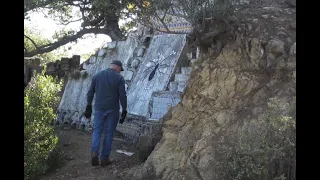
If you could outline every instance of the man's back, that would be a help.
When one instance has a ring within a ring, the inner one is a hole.
[[[92,102],[94,94],[95,94],[95,109],[98,110],[120,110],[119,101],[120,100],[122,107],[126,109],[127,103],[127,99],[125,89],[125,85],[124,78],[118,73],[114,70],[109,68],[98,73],[93,77],[92,82],[90,88],[88,92],[88,102]]]

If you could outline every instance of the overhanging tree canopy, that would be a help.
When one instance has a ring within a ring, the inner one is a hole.
[[[60,34],[56,41],[44,45],[38,46],[37,44],[33,43],[36,49],[32,51],[25,51],[24,56],[27,57],[31,57],[35,55],[49,52],[55,49],[68,43],[76,40],[86,34],[94,33],[95,34],[105,34],[109,36],[114,40],[119,40],[125,37],[124,36],[120,29],[118,24],[119,18],[121,12],[131,0],[122,0],[121,2],[117,0],[24,0],[24,16],[26,20],[28,17],[28,13],[36,11],[41,11],[48,10],[48,15],[57,20],[62,24],[66,25],[72,22],[78,21],[82,22],[80,31],[74,32],[76,31],[71,31]],[[34,40],[28,37],[31,42]]]
[[[48,16],[50,16],[62,24],[66,25],[72,22],[81,21],[81,28],[78,32],[72,31],[65,32],[57,35],[56,41],[43,45],[38,45],[34,43],[35,48],[31,51],[25,51],[24,56],[29,57],[49,52],[68,43],[76,40],[86,34],[94,33],[95,34],[104,34],[109,36],[113,40],[120,40],[125,38],[122,31],[119,27],[118,23],[120,18],[131,18],[135,22],[148,26],[156,30],[162,31],[150,24],[150,18],[154,17],[166,27],[165,33],[178,33],[169,30],[166,25],[170,20],[170,16],[182,18],[191,24],[193,28],[192,36],[194,37],[198,44],[217,35],[217,34],[231,28],[226,28],[212,32],[208,27],[208,22],[220,18],[224,20],[232,15],[232,3],[239,0],[120,0],[34,0],[25,0],[24,9],[25,19],[28,19],[28,13],[34,11],[39,11],[48,10]],[[228,21],[224,21],[225,25],[229,25]],[[176,13],[178,9],[180,13]],[[27,37],[32,42],[31,38]]]

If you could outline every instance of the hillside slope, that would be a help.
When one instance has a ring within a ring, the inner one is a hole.
[[[284,6],[279,7],[264,7],[243,10],[239,16],[241,25],[235,33],[235,39],[230,40],[224,39],[226,44],[215,60],[214,44],[208,53],[193,66],[193,71],[181,103],[171,109],[164,122],[162,138],[144,164],[137,170],[131,171],[137,179],[190,179],[194,180],[201,179],[205,180],[218,179],[269,179],[282,178],[295,179],[295,112],[296,80],[296,52],[295,9]]]

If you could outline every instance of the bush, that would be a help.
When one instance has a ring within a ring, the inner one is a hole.
[[[52,151],[50,153],[48,157],[47,162],[48,167],[47,172],[53,172],[58,168],[62,166],[66,162],[65,155],[63,153],[61,145],[59,142],[58,144],[60,144],[60,145],[57,145],[55,149]]]
[[[287,102],[287,107],[292,111],[285,115],[280,112],[280,108],[285,106],[278,103],[279,107],[269,104],[268,112],[266,113],[258,119],[244,124],[237,132],[230,136],[226,137],[220,139],[218,144],[216,156],[220,165],[216,171],[220,173],[218,179],[234,180],[253,179],[268,179],[281,180],[296,179],[296,127],[295,102],[290,105]]]
[[[50,154],[55,148],[57,144],[58,140],[57,136],[55,134],[54,129],[50,125],[56,117],[54,110],[55,105],[59,102],[59,97],[57,94],[61,89],[62,85],[62,81],[58,83],[56,81],[53,77],[45,75],[45,70],[40,74],[35,74],[28,85],[25,91],[24,104],[24,175],[25,179],[34,179],[39,175],[44,173],[49,168],[47,164],[47,160]]]

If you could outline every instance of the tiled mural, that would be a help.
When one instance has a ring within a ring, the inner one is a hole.
[[[148,107],[151,96],[153,92],[158,91],[166,90],[170,79],[173,73],[181,53],[185,45],[186,41],[186,35],[176,35],[173,34],[169,35],[160,35],[154,36],[146,53],[144,57],[137,73],[127,92],[128,98],[128,112],[132,114],[151,118],[148,112]]]

